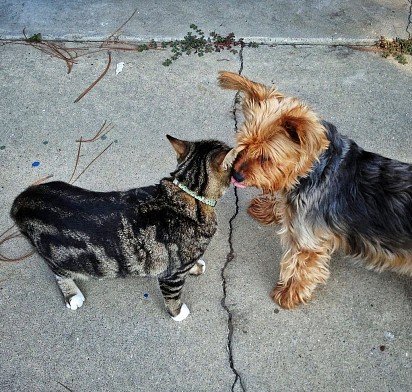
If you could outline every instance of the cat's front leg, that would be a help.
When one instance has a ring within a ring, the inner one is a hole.
[[[166,277],[158,278],[160,289],[164,298],[165,305],[167,309],[173,320],[178,321],[182,321],[191,313],[186,305],[187,304],[182,304],[180,298],[182,289],[185,281],[186,273],[176,273]]]

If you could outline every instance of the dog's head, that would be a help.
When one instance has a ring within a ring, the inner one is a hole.
[[[219,77],[219,83],[222,88],[242,91],[243,95],[242,108],[245,120],[241,126],[237,135],[237,145],[232,154],[226,158],[233,163],[233,175],[232,182],[238,187],[253,186],[261,189],[265,192],[272,192],[283,189],[290,189],[295,185],[298,178],[308,172],[317,158],[327,147],[329,142],[326,136],[326,132],[317,115],[304,104],[295,98],[286,97],[273,87],[267,87],[231,72],[221,71]]]

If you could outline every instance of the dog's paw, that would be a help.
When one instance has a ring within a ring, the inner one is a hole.
[[[270,196],[265,196],[261,195],[252,199],[247,210],[249,214],[255,219],[262,224],[267,225],[274,224],[278,224],[280,220],[276,213],[276,203],[274,199]]]
[[[186,304],[182,304],[179,314],[176,316],[172,316],[172,318],[173,320],[178,322],[182,321],[187,318],[187,317],[190,313],[190,311],[187,306]]]
[[[79,292],[66,300],[66,307],[72,310],[75,310],[81,307],[82,306],[85,299],[84,295],[79,291]]]
[[[296,285],[285,285],[278,283],[271,293],[271,299],[285,309],[292,309],[297,307],[298,305],[306,303],[309,298],[304,298],[301,291]]]

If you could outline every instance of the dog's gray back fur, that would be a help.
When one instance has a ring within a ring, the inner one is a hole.
[[[306,224],[325,227],[343,240],[350,254],[357,256],[367,257],[371,246],[388,254],[403,255],[408,251],[412,255],[412,165],[388,158],[363,150],[354,141],[339,134],[334,125],[323,121],[330,143],[329,148],[324,152],[307,177],[301,179],[298,185],[288,196],[290,202],[305,213]]]

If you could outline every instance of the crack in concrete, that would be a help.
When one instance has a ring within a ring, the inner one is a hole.
[[[406,29],[407,34],[408,32],[408,37],[410,40],[412,32],[410,29],[412,22],[412,0],[409,0],[410,5],[409,9],[408,22]]]
[[[227,349],[229,357],[229,361],[230,367],[235,376],[235,379],[232,385],[231,390],[233,392],[235,386],[239,381],[242,391],[245,392],[246,390],[242,378],[235,366],[233,356],[233,316],[231,311],[229,307],[226,302],[227,294],[227,281],[225,273],[227,268],[230,263],[234,258],[234,251],[232,239],[233,231],[233,222],[236,218],[238,214],[239,208],[238,201],[239,201],[236,188],[234,189],[235,199],[235,203],[236,207],[235,211],[233,215],[229,221],[229,235],[228,239],[229,247],[229,252],[227,255],[224,265],[221,270],[221,274],[223,291],[223,297],[221,301],[221,306],[224,308],[228,315],[228,321],[227,319],[228,328],[227,345]]]
[[[221,270],[221,274],[223,293],[223,297],[221,301],[221,305],[228,314],[228,318],[227,322],[228,326],[227,347],[230,367],[235,376],[234,381],[231,387],[231,391],[233,392],[236,385],[239,382],[241,390],[245,392],[246,390],[243,380],[239,372],[235,366],[233,356],[233,316],[231,311],[226,302],[227,296],[227,285],[226,270],[228,266],[234,259],[233,234],[233,222],[237,217],[239,210],[239,200],[236,187],[234,187],[235,203],[235,211],[229,221],[229,237],[228,235],[229,252],[226,257],[226,260]],[[232,112],[234,120],[234,131],[238,132],[238,124],[236,114],[237,106],[240,96],[238,91],[235,96]],[[241,74],[243,67],[243,51],[244,45],[242,44],[239,52],[240,66],[238,73]]]

